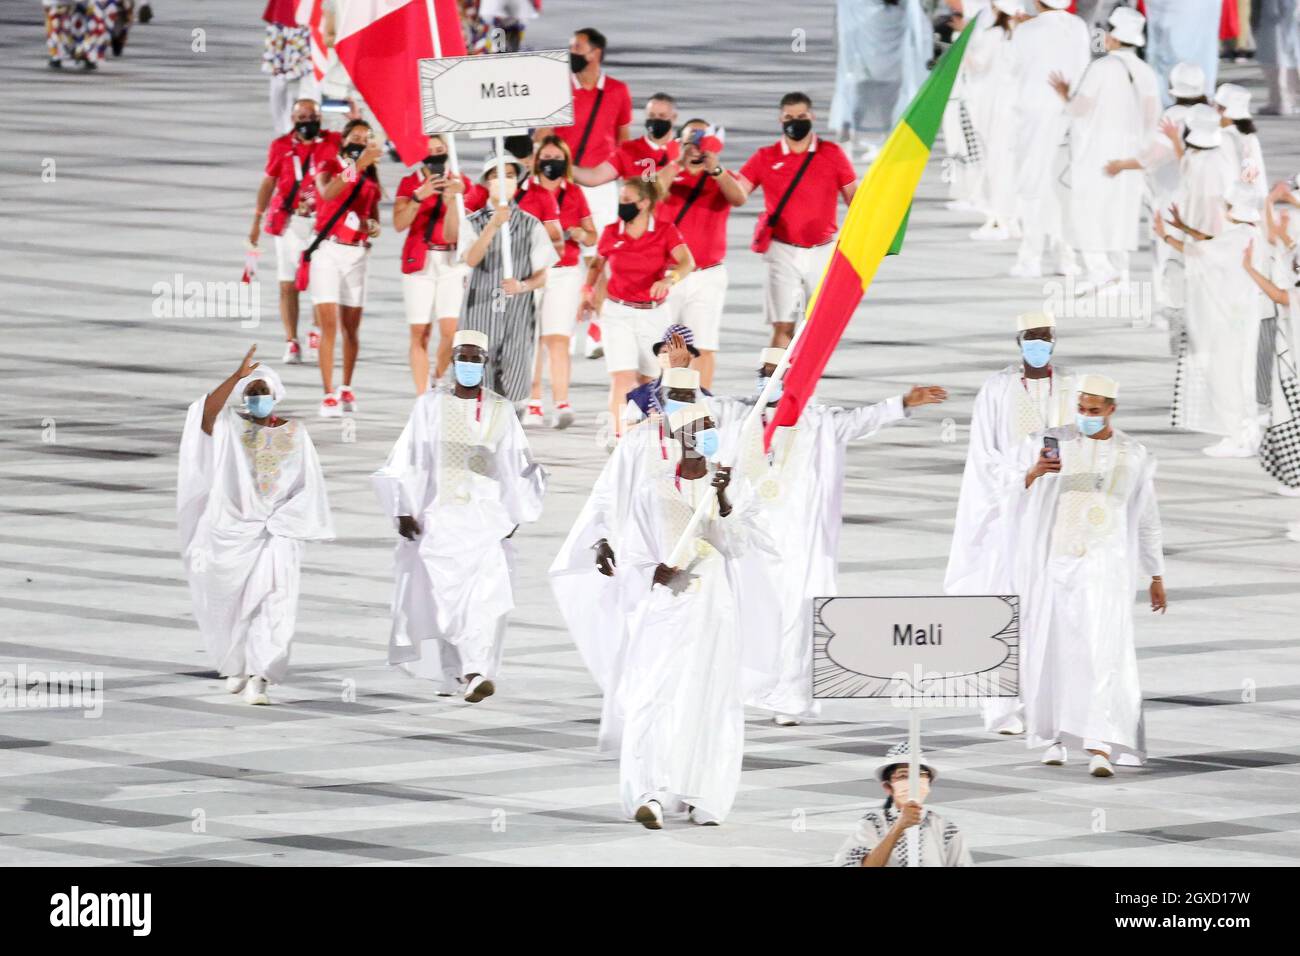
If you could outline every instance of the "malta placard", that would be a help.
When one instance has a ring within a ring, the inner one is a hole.
[[[573,121],[572,82],[568,50],[508,53],[419,60],[419,73],[423,129],[425,133],[489,133],[502,130],[571,125]]]
[[[1019,597],[1013,596],[818,597],[813,604],[814,649],[813,672],[814,698],[883,698],[932,706],[973,706],[986,697],[1015,697],[1018,692],[1019,637]]]

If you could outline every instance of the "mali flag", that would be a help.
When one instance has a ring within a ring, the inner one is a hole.
[[[796,424],[827,363],[885,255],[900,252],[913,196],[925,167],[970,35],[976,24],[973,20],[935,65],[866,174],[854,196],[827,267],[811,302],[783,379],[783,396],[764,435],[767,446],[776,427]]]

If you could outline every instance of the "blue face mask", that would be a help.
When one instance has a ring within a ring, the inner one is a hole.
[[[778,380],[768,398],[768,403],[779,401],[783,395],[783,380]],[[768,381],[768,377],[760,375],[757,380],[757,394],[761,395],[762,391],[766,386]]]
[[[710,428],[695,432],[693,437],[695,451],[707,459],[716,457],[719,447],[719,435],[716,428]]]
[[[454,373],[457,383],[464,387],[471,388],[480,385],[483,379],[484,367],[483,363],[463,361],[454,361]]]
[[[1087,416],[1080,414],[1076,414],[1076,422],[1079,429],[1085,436],[1092,436],[1098,433],[1104,429],[1106,425],[1106,421],[1105,417],[1099,416]]]
[[[254,418],[261,419],[269,417],[276,403],[274,397],[268,393],[259,395],[245,395],[245,402],[250,415]]]
[[[671,399],[664,399],[662,406],[665,417],[670,417],[679,410],[686,407],[691,403],[679,401]]]
[[[1035,339],[1028,339],[1021,342],[1021,350],[1025,363],[1034,368],[1042,368],[1048,364],[1053,350],[1053,342]]]

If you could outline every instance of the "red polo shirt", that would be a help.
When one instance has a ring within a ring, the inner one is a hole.
[[[784,243],[806,247],[820,245],[832,239],[837,229],[839,190],[856,181],[857,175],[850,161],[837,144],[814,137],[809,148],[815,152],[805,173],[773,230],[773,238]],[[807,157],[806,153],[790,153],[784,138],[776,143],[760,148],[746,161],[739,174],[753,186],[763,190],[766,216],[773,213],[797,171]]]
[[[521,210],[527,212],[543,222],[558,221],[561,213],[554,197],[543,188],[535,191],[520,187],[514,198]],[[482,208],[488,201],[488,187],[484,184],[473,184],[466,192],[467,204],[473,196],[474,209]]]
[[[651,142],[647,136],[642,137],[619,144],[618,148],[608,160],[614,167],[620,179],[642,177],[647,171],[660,169],[669,162],[678,159],[681,145],[675,140],[670,140],[662,147]]]
[[[381,191],[377,182],[366,174],[361,177],[363,184],[355,197],[330,230],[329,235],[351,244],[368,240],[369,236],[366,226],[367,219],[378,219],[378,209]],[[316,214],[316,228],[318,232],[322,230],[336,211],[348,198],[356,187],[356,181],[343,181],[342,188],[332,200],[318,198]],[[333,177],[343,177],[345,168],[339,157],[335,156],[325,161],[320,170],[328,173]]]
[[[294,209],[302,209],[305,215],[314,212],[316,197],[314,178],[327,158],[338,154],[342,136],[336,131],[323,131],[314,141],[302,142],[291,132],[271,140],[264,174],[275,179],[275,186],[267,211],[281,209],[299,176],[306,176],[294,197]]]
[[[584,89],[575,77],[570,77],[573,89],[574,122],[571,126],[558,127],[553,131],[567,142],[572,152],[574,165],[588,168],[597,166],[610,159],[618,147],[618,129],[631,124],[632,110],[630,95],[626,84],[601,72],[595,87],[590,90]],[[604,93],[583,153],[578,156],[578,147],[599,93],[603,87]]]
[[[557,202],[559,223],[563,231],[581,224],[582,220],[590,216],[590,209],[582,189],[572,182],[562,182],[555,192],[551,192],[541,185],[537,177],[531,177],[526,184],[528,195],[535,192],[548,194]],[[566,238],[564,246],[564,254],[556,264],[557,267],[577,265],[581,254],[581,247],[576,241]]]
[[[434,225],[429,242],[434,245],[447,245],[443,235],[443,227],[449,207],[454,208],[455,198],[445,199],[439,207],[437,192],[423,200],[415,200],[415,192],[425,179],[418,169],[401,180],[396,194],[397,198],[408,198],[419,204],[416,213],[409,227],[409,235],[419,237],[418,241],[423,241],[424,233],[434,209],[438,209],[438,217]],[[475,202],[479,197],[472,194],[468,183],[464,198],[466,213],[475,211],[483,205],[481,201]],[[465,177],[461,174],[460,179],[465,182]]]
[[[725,258],[727,243],[726,231],[731,207],[716,179],[703,171],[696,176],[683,171],[673,180],[666,198],[660,203],[657,212],[661,219],[675,224],[681,232],[694,258],[697,270],[715,265]],[[704,182],[697,197],[682,216],[681,211],[701,178]]]
[[[620,221],[609,225],[604,229],[597,246],[597,253],[608,263],[609,275],[606,291],[610,297],[630,302],[651,302],[650,288],[676,263],[671,251],[685,242],[680,231],[670,221],[652,218],[646,231],[638,238],[627,237],[624,223]]]

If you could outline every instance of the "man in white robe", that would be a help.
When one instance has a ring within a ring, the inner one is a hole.
[[[1089,772],[1096,777],[1112,777],[1115,765],[1144,763],[1146,747],[1134,634],[1133,603],[1141,580],[1150,577],[1149,595],[1152,612],[1166,610],[1161,529],[1154,485],[1155,459],[1142,444],[1111,426],[1119,386],[1100,374],[1080,378],[1076,423],[1031,436],[1022,443],[1019,458],[1025,479],[1007,495],[1015,552],[1012,583],[1021,600],[1020,618],[1021,648],[1020,678],[1029,746],[1047,746],[1041,762],[1055,767],[1067,763],[1069,747],[1082,747],[1090,754]]]
[[[1021,361],[994,374],[979,389],[972,408],[968,454],[962,480],[943,593],[955,595],[1012,595],[1011,568],[1013,561],[1005,513],[1007,491],[1024,479],[1017,459],[1021,444],[1029,435],[1073,422],[1077,395],[1072,371],[1053,364],[1056,321],[1049,312],[1032,312],[1017,317],[1017,343],[1021,351]],[[983,708],[986,731],[1012,735],[1023,733],[1022,707],[1017,697],[991,698]]]
[[[1056,269],[1066,275],[1076,271],[1075,257],[1066,240],[1061,181],[1068,159],[1063,146],[1068,123],[1064,104],[1051,85],[1051,74],[1058,74],[1073,87],[1090,61],[1090,43],[1087,27],[1079,17],[1066,11],[1070,0],[1032,0],[1039,14],[1015,27],[1010,46],[1016,77],[1018,118],[1016,136],[1018,147],[1016,180],[1020,196],[1019,211],[1023,234],[1017,260],[1011,271],[1012,276],[1035,278],[1043,275],[1045,254],[1054,252]]]
[[[1144,185],[1142,177],[1134,172],[1111,176],[1106,168],[1112,160],[1137,155],[1156,133],[1160,106],[1157,76],[1136,54],[1144,42],[1144,17],[1131,7],[1119,7],[1110,16],[1111,29],[1104,38],[1108,54],[1091,63],[1073,86],[1059,73],[1052,76],[1054,87],[1065,102],[1070,121],[1069,221],[1073,247],[1082,254],[1085,280],[1076,287],[1078,295],[1128,281],[1129,254],[1138,248]]]
[[[1207,90],[1215,87],[1219,55],[1219,27],[1224,0],[1146,0],[1145,7],[1148,24],[1147,60],[1161,78],[1162,90],[1171,83],[1171,72],[1177,63],[1191,63],[1201,67]],[[1165,105],[1172,103],[1172,94],[1167,94],[1164,100]]]
[[[746,427],[752,407],[782,358],[784,349],[767,347],[760,354],[757,389],[752,399],[710,399],[722,421],[724,447],[740,443],[736,467],[739,484],[754,498],[758,523],[777,546],[775,553],[757,555],[762,582],[749,581],[746,593],[762,592],[777,597],[780,612],[754,624],[780,633],[774,672],[760,686],[747,688],[747,703],[772,712],[775,724],[789,727],[820,712],[812,694],[812,599],[837,595],[836,577],[846,451],[850,442],[870,437],[881,428],[910,416],[912,408],[944,401],[947,393],[937,386],[918,387],[879,403],[850,409],[807,404],[795,426],[777,428],[768,454],[763,451],[763,432],[780,399],[779,383],[766,408]]]
[[[1223,436],[1219,442],[1202,450],[1210,457],[1254,457],[1261,435],[1256,398],[1256,381],[1261,309],[1258,288],[1241,264],[1248,248],[1252,248],[1257,270],[1268,269],[1268,250],[1259,231],[1260,214],[1252,187],[1238,182],[1229,191],[1225,227],[1216,235],[1208,235],[1175,218],[1174,224],[1186,234],[1186,239],[1175,238],[1160,222],[1160,237],[1183,254],[1186,265],[1186,307],[1187,341],[1177,367],[1173,413],[1173,426]]]
[[[741,609],[736,586],[736,564],[753,548],[770,547],[745,505],[729,500],[730,469],[709,467],[719,448],[717,431],[706,406],[697,403],[670,416],[675,440],[669,443],[670,464],[639,483],[634,491],[622,543],[620,567],[632,612],[625,656],[618,674],[618,694],[626,711],[620,754],[620,792],[625,813],[648,829],[662,829],[665,812],[689,810],[691,822],[704,826],[723,823],[732,806],[739,783],[744,744]],[[697,507],[707,500],[710,508],[690,544],[687,559],[670,566],[675,548]]]
[[[239,368],[212,392],[189,406],[179,453],[177,508],[181,547],[198,627],[229,693],[241,693],[249,704],[270,704],[266,685],[285,679],[295,627],[304,541],[333,539],[334,531],[321,466],[307,431],[300,421],[281,418],[272,411],[286,393],[276,372],[252,360],[255,347],[247,353]],[[245,407],[242,413],[225,403],[238,387]]]
[[[475,703],[495,693],[509,611],[513,610],[513,551],[510,539],[521,524],[540,518],[547,475],[531,455],[526,437],[511,402],[481,385],[489,343],[483,332],[460,329],[453,338],[454,388],[440,386],[420,396],[385,466],[371,477],[383,511],[396,521],[399,536],[388,660],[414,676],[436,681],[443,696],[462,686],[466,702]]]

